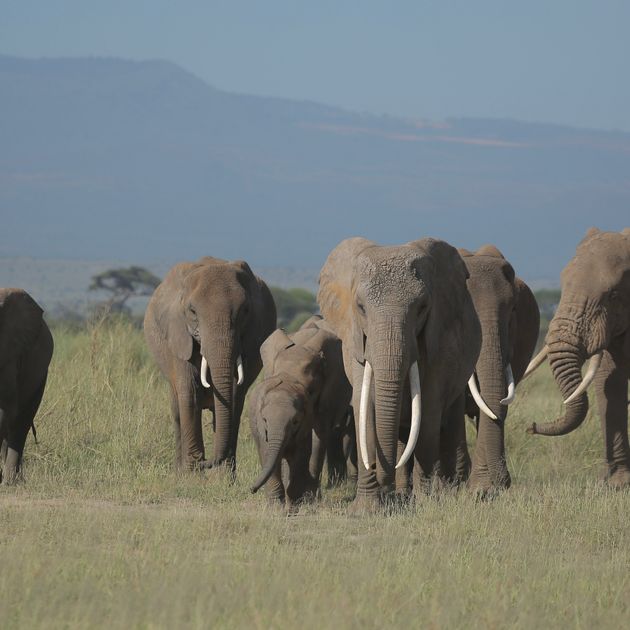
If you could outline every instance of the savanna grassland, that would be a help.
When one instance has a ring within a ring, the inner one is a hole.
[[[529,421],[548,419],[560,411],[561,401],[546,367],[521,386],[509,414],[507,437],[513,488],[494,501],[478,502],[466,492],[445,492],[393,513],[359,517],[348,514],[351,486],[325,491],[321,503],[290,517],[267,506],[262,492],[252,497],[248,489],[258,466],[246,416],[241,427],[237,481],[174,472],[172,430],[168,411],[167,388],[148,355],[141,332],[123,322],[76,332],[54,329],[56,347],[46,394],[36,421],[39,445],[29,436],[25,460],[25,482],[13,487],[0,486],[0,628],[107,628],[248,627],[262,628],[403,627],[626,627],[630,616],[630,492],[611,492],[600,481],[602,450],[598,419],[591,413],[582,428],[564,439],[527,436],[524,429]],[[207,446],[212,438],[209,418],[204,419]]]

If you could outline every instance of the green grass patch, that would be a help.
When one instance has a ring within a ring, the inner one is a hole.
[[[247,490],[259,468],[246,417],[242,421],[236,484],[225,478],[173,472],[174,448],[166,385],[148,355],[141,332],[122,322],[78,332],[55,329],[56,348],[47,391],[37,419],[39,445],[29,438],[26,449],[25,482],[15,487],[0,486],[0,628],[97,628],[252,627],[256,628],[411,627],[626,627],[630,611],[630,492],[612,492],[598,481],[602,459],[602,440],[597,417],[588,417],[583,427],[563,439],[525,435],[529,422],[550,419],[561,412],[561,399],[545,367],[522,385],[508,418],[507,447],[514,487],[492,502],[478,502],[465,491],[424,498],[415,505],[389,515],[351,516],[346,508],[354,490],[349,485],[325,492],[322,501],[291,517],[266,506],[263,493],[253,496]],[[213,439],[208,417],[204,419],[206,445]]]

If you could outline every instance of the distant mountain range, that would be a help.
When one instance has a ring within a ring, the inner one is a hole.
[[[384,243],[398,243],[430,235],[473,249],[488,241],[497,244],[523,277],[554,282],[589,225],[615,230],[630,224],[630,134],[501,120],[458,119],[432,122],[356,113],[314,103],[227,93],[214,88],[177,66],[163,61],[136,62],[112,59],[23,59],[0,56],[0,256],[4,261],[22,256],[45,259],[120,260],[141,264],[156,260],[163,266],[205,254],[249,260],[254,267],[295,267],[317,271],[331,248],[345,236],[362,235]]]

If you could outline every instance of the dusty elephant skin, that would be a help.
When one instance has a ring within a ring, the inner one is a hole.
[[[525,282],[516,276],[512,267],[497,248],[491,245],[487,245],[472,253],[463,249],[459,249],[470,276],[467,285],[480,321],[482,334],[481,350],[475,371],[476,380],[473,384],[476,396],[481,396],[481,408],[467,389],[466,410],[469,415],[477,419],[478,434],[469,485],[474,490],[484,493],[510,487],[511,479],[506,463],[504,439],[505,422],[509,404],[513,401],[515,387],[521,380],[535,348],[538,337],[540,320],[539,310],[533,294]]]
[[[424,491],[437,476],[460,481],[468,477],[470,462],[465,443],[464,410],[464,393],[467,381],[474,369],[481,345],[480,325],[470,296],[466,288],[467,270],[456,249],[441,240],[425,239],[394,247],[382,247],[361,237],[342,241],[331,253],[321,271],[318,299],[323,315],[342,340],[345,371],[353,387],[353,405],[357,434],[358,466],[357,507],[374,505],[396,488],[404,493],[409,485],[409,458],[413,453],[413,487],[416,492]]]
[[[250,401],[250,424],[261,462],[262,471],[252,487],[253,493],[265,484],[268,498],[272,501],[286,502],[290,506],[315,497],[319,492],[321,472],[329,443],[333,437],[333,428],[346,420],[351,397],[351,388],[344,372],[340,339],[329,329],[321,318],[311,318],[295,333],[288,335],[282,330],[276,330],[261,346],[264,378],[254,389]],[[286,487],[281,474],[282,459],[288,463],[288,476]]]
[[[574,430],[584,421],[588,408],[587,387],[590,382],[594,382],[599,414],[604,435],[608,483],[614,487],[630,486],[630,450],[628,440],[628,380],[630,376],[630,228],[625,228],[621,233],[604,232],[592,227],[578,246],[574,257],[563,270],[561,277],[561,300],[553,319],[550,323],[546,341],[546,353],[555,379],[565,401],[566,414],[554,422],[545,424],[534,424],[528,429],[528,433],[546,435],[563,435]],[[582,364],[590,358],[589,368],[583,379],[581,372]]]
[[[2,288],[0,293],[0,458],[2,465],[0,472],[0,482],[12,483],[20,476],[24,445],[41,401],[46,383],[49,364],[53,353],[53,340],[49,329],[42,317],[43,311],[28,293],[20,289]]]
[[[245,261],[230,262],[210,257],[205,257],[194,263],[180,263],[172,268],[152,296],[145,315],[144,330],[146,341],[160,369],[171,385],[171,406],[176,438],[176,466],[191,469],[225,465],[234,473],[236,466],[235,455],[241,414],[247,390],[261,370],[260,345],[276,326],[276,311],[272,296],[264,282],[254,275]],[[214,415],[215,435],[213,460],[206,461],[201,422],[202,409],[210,409]]]

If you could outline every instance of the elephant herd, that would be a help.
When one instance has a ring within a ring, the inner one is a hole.
[[[464,484],[484,496],[511,486],[504,445],[505,420],[518,383],[547,359],[565,402],[565,415],[553,423],[531,423],[529,434],[563,435],[580,426],[588,410],[587,388],[593,381],[604,435],[608,485],[618,487],[630,486],[630,451],[627,426],[630,367],[630,227],[618,233],[590,229],[561,275],[562,294],[542,349],[532,360],[539,333],[539,310],[531,290],[497,248],[488,244],[474,252],[455,248],[441,240],[426,238],[398,246],[382,246],[362,238],[347,238],[331,251],[320,273],[318,299],[321,315],[313,316],[294,334],[276,328],[276,310],[270,290],[244,261],[230,262],[210,257],[174,266],[153,294],[146,311],[143,330],[150,351],[168,383],[176,446],[175,459],[178,468],[194,470],[220,467],[234,476],[240,420],[248,390],[251,432],[260,457],[260,473],[251,488],[254,493],[264,485],[269,501],[294,506],[319,495],[323,465],[327,460],[329,480],[356,478],[356,508],[372,508],[394,496],[411,497],[446,484]],[[53,350],[52,336],[34,299],[20,289],[0,289],[0,433],[2,468],[0,480],[10,484],[20,472],[24,443],[40,403]],[[213,412],[213,456],[206,456],[201,419],[203,408]],[[471,459],[466,442],[465,415],[476,421],[477,443]],[[589,359],[588,369],[583,378],[580,367]]]

